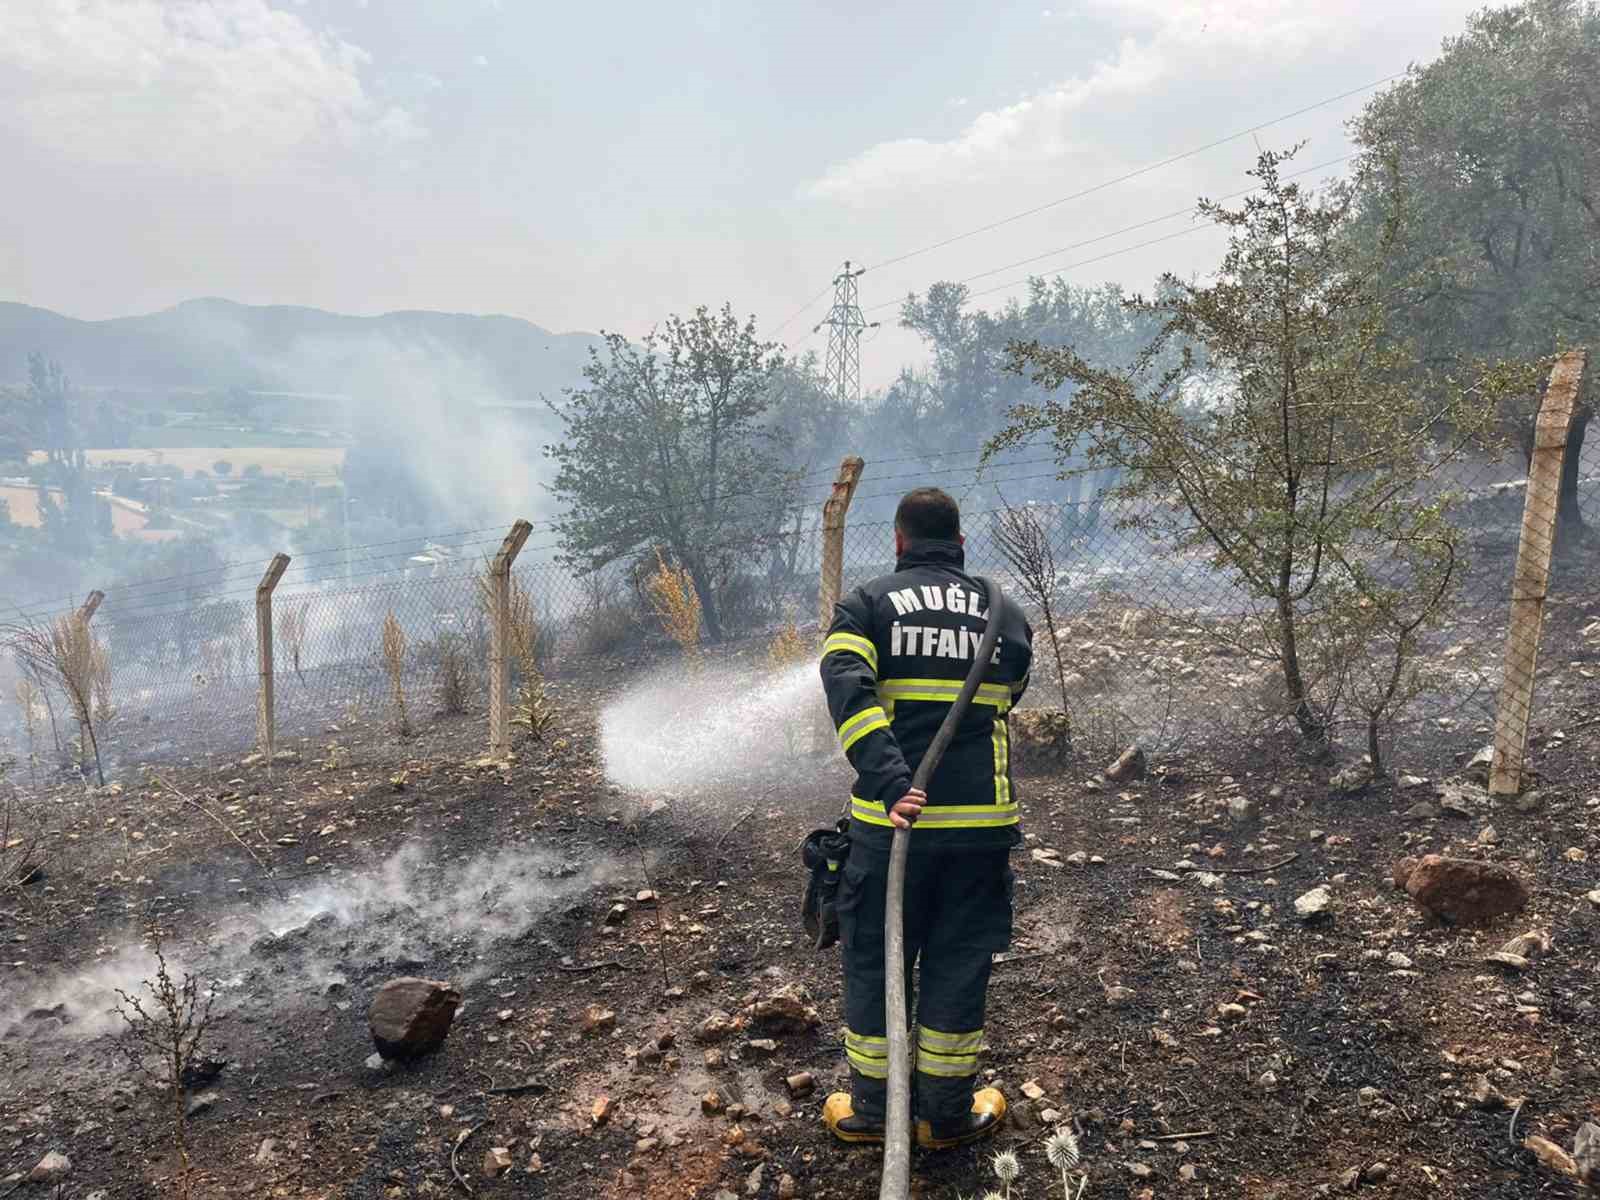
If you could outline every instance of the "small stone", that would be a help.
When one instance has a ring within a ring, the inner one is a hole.
[[[1401,970],[1410,970],[1414,965],[1413,960],[1406,955],[1398,951],[1391,951],[1385,957],[1385,961],[1390,967]]]
[[[721,1049],[713,1048],[705,1050],[703,1058],[704,1064],[708,1069],[721,1069],[725,1064],[725,1055]]]
[[[1534,1153],[1545,1166],[1562,1174],[1575,1177],[1578,1173],[1578,1165],[1574,1158],[1558,1145],[1539,1135],[1530,1135],[1523,1142],[1524,1147]]]
[[[778,1049],[778,1043],[772,1039],[753,1039],[746,1043],[746,1049],[753,1054],[763,1056],[769,1056],[776,1053]]]
[[[756,1196],[760,1191],[764,1180],[765,1164],[759,1164],[752,1170],[747,1178],[745,1191],[750,1196]]]
[[[1593,1123],[1585,1123],[1576,1133],[1572,1158],[1578,1167],[1578,1177],[1586,1183],[1600,1182],[1600,1126]]]
[[[495,1179],[509,1171],[513,1165],[511,1152],[508,1147],[498,1146],[488,1150],[483,1161],[483,1172],[488,1178]]]
[[[615,1030],[617,1020],[616,1013],[599,1005],[590,1005],[586,1010],[581,1024],[582,1032],[588,1036],[597,1036]]]
[[[1305,893],[1294,901],[1294,909],[1297,915],[1302,921],[1309,922],[1328,916],[1332,905],[1332,894],[1326,886],[1319,886]]]
[[[787,1077],[785,1082],[792,1099],[798,1099],[808,1096],[814,1091],[815,1085],[814,1077],[808,1072],[798,1072]]]
[[[1154,1173],[1152,1168],[1146,1164],[1138,1162],[1130,1162],[1126,1164],[1129,1172],[1134,1178],[1142,1180],[1151,1178]]]
[[[1035,848],[1031,853],[1031,860],[1038,864],[1055,868],[1061,868],[1065,865],[1060,861],[1057,852]]]
[[[1245,824],[1255,820],[1260,814],[1260,806],[1255,800],[1248,797],[1236,796],[1228,799],[1227,806],[1229,818],[1234,824]]]
[[[1516,796],[1514,803],[1515,810],[1521,813],[1529,813],[1538,811],[1544,806],[1544,797],[1538,789]]]
[[[1388,1179],[1390,1172],[1389,1166],[1382,1162],[1375,1162],[1366,1168],[1362,1176],[1365,1182],[1375,1184],[1384,1182]]]
[[[656,1136],[640,1138],[635,1144],[634,1148],[636,1155],[646,1155],[652,1153],[660,1147],[661,1141]]]
[[[1485,955],[1482,961],[1486,964],[1497,965],[1519,972],[1527,969],[1530,964],[1527,959],[1519,955],[1502,951],[1497,951],[1492,953]]]
[[[617,926],[627,920],[628,910],[625,904],[617,903],[609,908],[604,921],[607,926]]]
[[[1269,1091],[1275,1089],[1279,1083],[1278,1075],[1270,1070],[1263,1073],[1257,1081],[1258,1086],[1263,1090]]]
[[[1419,821],[1437,818],[1440,814],[1439,808],[1431,802],[1425,801],[1420,801],[1410,806],[1404,813],[1405,820],[1414,821]]]
[[[789,1174],[783,1174],[778,1181],[777,1196],[778,1200],[796,1200],[798,1191],[795,1179]]]
[[[659,898],[656,892],[652,890],[645,889],[637,892],[635,898],[636,904],[642,907],[653,907],[658,904]]]
[[[1491,846],[1499,844],[1501,837],[1497,830],[1491,824],[1480,831],[1477,840],[1480,845]]]
[[[365,1066],[369,1071],[386,1072],[392,1069],[390,1063],[380,1054],[375,1052],[367,1057],[364,1061]]]
[[[614,1099],[603,1094],[593,1102],[591,1109],[591,1121],[597,1127],[605,1125],[615,1113],[618,1106]]]
[[[1068,855],[1065,861],[1069,864],[1076,867],[1080,867],[1088,865],[1091,860],[1089,855],[1085,852],[1080,850]]]
[[[1512,939],[1500,948],[1503,953],[1531,960],[1548,952],[1552,944],[1550,936],[1545,930],[1533,929]]]
[[[1243,1005],[1235,1003],[1225,1003],[1218,1005],[1217,1011],[1219,1016],[1225,1020],[1232,1021],[1241,1020],[1248,1015],[1248,1010]]]
[[[257,1151],[253,1157],[253,1161],[258,1165],[266,1166],[275,1163],[278,1158],[276,1139],[264,1138],[259,1145]]]
[[[1193,1164],[1185,1164],[1180,1167],[1178,1172],[1180,1180],[1185,1183],[1193,1183],[1198,1181],[1200,1173],[1198,1167]]]
[[[215,1091],[207,1091],[194,1096],[189,1101],[185,1110],[186,1117],[195,1117],[214,1107],[220,1100],[220,1096]]]
[[[703,1043],[720,1041],[731,1035],[738,1027],[736,1020],[726,1012],[719,1010],[711,1014],[701,1023],[696,1032],[696,1039]]]
[[[1144,777],[1147,767],[1146,757],[1143,750],[1136,745],[1128,747],[1104,773],[1107,780],[1113,783],[1123,783]]]
[[[514,1016],[514,1010],[510,1009],[503,1009],[498,1011],[497,1016],[497,1020],[501,1023],[506,1023],[512,1020]]]
[[[1587,893],[1585,899],[1595,908],[1600,909],[1600,888]]]
[[[72,1164],[69,1157],[57,1151],[50,1151],[39,1161],[26,1178],[27,1182],[50,1184],[57,1183],[66,1177],[72,1170]]]
[[[701,1107],[702,1113],[708,1116],[713,1116],[722,1112],[726,1106],[719,1092],[714,1090],[706,1093],[701,1097]]]
[[[1563,852],[1563,858],[1567,861],[1574,863],[1583,863],[1587,861],[1589,856],[1586,850],[1578,847],[1571,847]]]
[[[1030,1079],[1021,1085],[1021,1090],[1025,1097],[1033,1101],[1038,1101],[1044,1099],[1046,1093],[1042,1086],[1035,1080]]]

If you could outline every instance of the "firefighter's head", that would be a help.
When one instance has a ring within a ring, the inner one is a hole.
[[[896,554],[902,554],[910,543],[929,540],[965,542],[960,527],[959,507],[953,498],[941,489],[927,487],[914,490],[906,494],[898,504],[895,517]]]

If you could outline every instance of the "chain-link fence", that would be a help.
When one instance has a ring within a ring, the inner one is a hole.
[[[1541,701],[1591,686],[1573,664],[1600,646],[1600,624],[1586,617],[1600,528],[1600,438],[1562,459],[1563,437],[1543,432],[1531,466],[1523,453],[1450,463],[1405,497],[1419,508],[1447,501],[1451,545],[1444,572],[1377,539],[1340,546],[1348,561],[1296,560],[1286,605],[1223,564],[1182,503],[1125,499],[1066,480],[1059,501],[969,509],[963,515],[969,571],[994,577],[1027,612],[1036,636],[1031,706],[1065,707],[1077,740],[1108,747],[1136,741],[1161,754],[1313,721],[1356,748],[1376,733],[1386,746],[1405,745],[1407,764],[1439,766],[1438,755],[1487,742],[1498,713],[1502,738],[1526,730]],[[311,553],[291,566],[271,597],[276,726],[279,738],[331,735],[358,725],[397,727],[402,705],[412,726],[486,709],[494,630],[487,569],[505,531],[478,530],[445,538]],[[98,650],[83,689],[111,767],[175,757],[241,754],[257,744],[261,674],[256,586],[266,563],[239,563],[211,575],[110,590],[90,623]],[[555,543],[532,538],[511,570],[519,617],[531,630],[527,654],[511,655],[514,682],[531,662],[549,679],[627,678],[657,656],[672,653],[645,586],[656,557],[580,574],[559,563]],[[723,547],[704,618],[715,652],[757,660],[784,627],[815,633],[823,537],[818,502],[783,532]],[[40,750],[74,743],[78,720],[72,691],[0,657],[0,738]],[[842,544],[845,588],[895,569],[891,523],[848,523]],[[1287,616],[1293,617],[1299,696],[1285,673]],[[73,619],[71,610],[34,618],[36,627]],[[1549,519],[1564,494],[1561,523]]]

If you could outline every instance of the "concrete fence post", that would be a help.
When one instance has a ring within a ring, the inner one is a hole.
[[[90,725],[95,685],[91,680],[87,682],[87,694],[80,697],[75,697],[79,727],[79,742],[81,754],[86,761],[93,743]],[[73,618],[83,626],[83,636],[88,643],[87,653],[92,653],[93,643],[89,640],[89,626],[105,597],[105,593],[98,589],[90,592]]]
[[[1544,606],[1548,594],[1560,496],[1560,484],[1572,426],[1587,363],[1585,350],[1572,350],[1557,359],[1537,419],[1514,576],[1502,682],[1497,704],[1493,753],[1489,775],[1489,791],[1496,795],[1515,795],[1522,787]]]
[[[847,513],[864,469],[864,459],[851,455],[842,459],[829,495],[823,504],[821,527],[821,560],[818,601],[819,641],[825,637],[833,619],[834,609],[842,594],[843,555]],[[824,712],[814,729],[813,746],[816,753],[825,755],[834,743],[834,731]]]
[[[511,573],[514,562],[531,532],[533,526],[527,521],[519,518],[510,529],[489,568],[490,630],[489,667],[489,697],[490,751],[493,756],[504,756],[510,753],[510,669],[512,653]]]
[[[270,777],[275,751],[275,719],[274,652],[272,607],[273,593],[291,560],[287,554],[277,553],[269,563],[256,591],[256,621],[258,666],[257,749],[264,755]]]

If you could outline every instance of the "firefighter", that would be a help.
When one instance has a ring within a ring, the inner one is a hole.
[[[831,716],[857,780],[850,800],[849,845],[834,901],[843,956],[847,1054],[852,1091],[831,1095],[823,1108],[826,1127],[844,1143],[880,1143],[884,1138],[887,1090],[884,923],[889,849],[894,828],[911,829],[904,899],[906,970],[919,970],[915,1003],[913,1099],[917,1142],[927,1149],[972,1143],[993,1133],[1005,1113],[1005,1097],[994,1087],[975,1091],[991,957],[1011,942],[1013,878],[1008,855],[1021,839],[1009,765],[1007,714],[1027,687],[1032,631],[1015,605],[1003,605],[998,645],[986,679],[924,792],[910,789],[913,772],[963,685],[990,615],[983,586],[964,572],[964,542],[957,503],[942,490],[923,487],[901,498],[895,517],[896,571],[850,592],[837,606],[823,650],[821,672]]]

